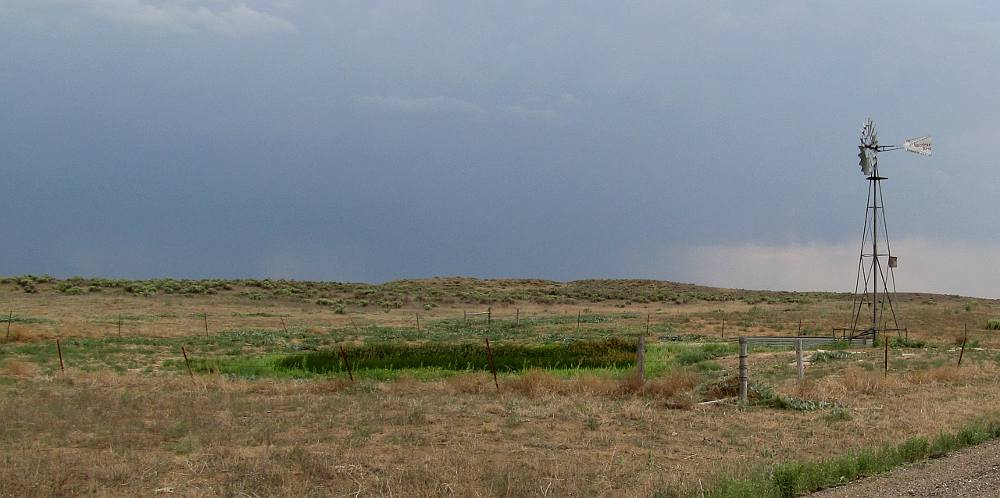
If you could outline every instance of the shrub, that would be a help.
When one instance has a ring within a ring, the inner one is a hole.
[[[37,293],[37,289],[34,278],[30,275],[25,277],[19,278],[17,281],[18,286],[26,293]]]

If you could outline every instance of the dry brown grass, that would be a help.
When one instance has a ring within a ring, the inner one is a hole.
[[[405,377],[391,382],[331,380],[234,380],[218,375],[198,375],[194,383],[185,374],[153,368],[151,373],[82,372],[43,375],[24,359],[7,357],[0,367],[0,496],[98,495],[103,496],[443,496],[648,496],[668,485],[696,487],[719,473],[791,459],[815,459],[917,435],[933,435],[1000,407],[995,368],[976,363],[889,375],[850,366],[791,387],[799,398],[837,401],[850,409],[854,419],[829,423],[820,413],[725,405],[693,406],[694,373],[678,370],[638,386],[590,373],[566,379],[541,371],[501,376],[499,393],[489,373],[465,373],[426,383]],[[369,309],[338,316],[324,307],[289,301],[254,302],[232,296],[176,297],[23,295],[5,294],[17,314],[49,320],[43,323],[14,325],[19,341],[112,335],[114,328],[100,321],[120,312],[168,317],[126,322],[125,335],[180,337],[202,333],[203,322],[193,315],[209,309],[211,332],[237,327],[281,328],[278,318],[247,316],[258,311],[286,315],[285,324],[323,333],[331,327],[349,327],[350,323],[408,326],[419,309],[422,321],[462,315],[463,304],[445,305],[425,313],[417,304],[387,313]],[[648,311],[655,327],[670,323],[685,333],[717,334],[722,316],[727,318],[727,337],[735,333],[788,334],[799,319],[820,330],[843,325],[849,312],[839,300],[818,300],[803,305],[730,302],[652,303],[619,308],[615,302],[556,305],[525,304],[493,305],[495,315],[510,314],[519,306],[522,316],[570,314],[587,307],[592,313],[638,312],[614,326],[640,328]],[[943,344],[962,330],[955,313],[975,324],[1000,313],[1000,304],[984,300],[966,313],[963,299],[937,296],[933,305],[925,304],[926,296],[902,296],[898,309],[913,337]],[[788,355],[761,354],[752,356],[751,375],[775,365],[788,365]],[[969,336],[989,348],[1000,344],[997,338],[972,331]],[[726,357],[718,362],[732,371],[736,360]],[[732,385],[719,385],[716,393],[729,395]]]
[[[835,377],[840,377],[840,381],[848,394],[861,394],[876,395],[891,389],[899,388],[903,383],[897,375],[887,376],[883,371],[867,370],[855,367],[849,367]]]
[[[557,378],[535,371],[519,384],[512,378],[501,379],[518,387],[495,392],[491,376],[467,375],[432,382],[398,381],[371,385],[316,382],[251,382],[212,377],[196,387],[186,377],[74,372],[72,377],[18,381],[17,385],[0,386],[0,417],[6,424],[0,439],[0,495],[37,496],[84,494],[134,496],[172,493],[187,496],[243,495],[300,496],[341,494],[431,496],[443,494],[491,496],[572,495],[646,496],[669,484],[695,484],[722,470],[792,458],[815,458],[916,434],[935,434],[985,410],[1000,409],[1000,392],[974,368],[946,391],[929,384],[879,385],[861,371],[829,382],[859,387],[849,395],[855,419],[829,424],[819,414],[717,405],[682,411],[664,410],[659,400],[683,396],[690,383],[683,375],[648,382],[656,397],[614,394],[618,384]],[[802,445],[798,433],[809,432],[810,445]]]
[[[41,336],[29,334],[26,326],[16,325],[11,324],[9,336],[4,327],[4,342],[19,343],[31,342],[43,339]]]
[[[39,366],[35,363],[14,358],[9,358],[4,361],[0,370],[5,375],[21,378],[25,378],[34,377],[40,374],[41,370]]]
[[[832,374],[817,380],[808,379],[800,383],[793,383],[795,397],[844,403],[859,395],[881,396],[905,385],[905,381],[895,374],[885,377],[881,371],[867,370],[853,366],[849,366],[839,372]]]
[[[537,369],[531,369],[512,379],[505,379],[504,383],[501,385],[501,389],[507,390],[530,396],[534,396],[545,393],[558,393],[566,391],[567,386],[565,381],[559,379],[550,373]]]
[[[635,376],[629,376],[617,381],[611,378],[590,373],[568,378],[562,378],[540,369],[531,369],[521,374],[500,378],[500,391],[519,394],[530,397],[545,395],[572,395],[583,394],[595,396],[628,397],[640,396],[664,399],[678,397],[678,404],[684,405],[684,395],[689,395],[700,380],[700,376],[691,371],[681,370],[642,382]],[[492,392],[496,390],[492,378],[489,374],[469,373],[446,378],[443,383],[456,393],[475,394]]]
[[[444,382],[455,394],[479,394],[489,390],[495,390],[493,379],[489,373],[470,373],[462,374],[446,378]]]
[[[909,372],[906,376],[906,380],[912,384],[953,384],[963,382],[971,382],[985,377],[996,376],[997,372],[997,368],[995,364],[991,363],[967,363],[962,366],[945,366]]]
[[[667,375],[650,380],[643,386],[642,393],[645,396],[661,398],[671,398],[681,394],[686,394],[691,392],[700,381],[701,377],[697,373],[686,370],[677,370]]]

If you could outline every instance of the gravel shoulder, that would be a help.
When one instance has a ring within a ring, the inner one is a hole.
[[[995,441],[953,453],[945,457],[902,467],[889,473],[814,493],[810,496],[818,498],[883,497],[1000,497],[1000,441]]]

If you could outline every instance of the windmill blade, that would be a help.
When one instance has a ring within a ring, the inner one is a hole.
[[[859,164],[863,173],[866,177],[871,176],[874,168],[873,167],[872,155],[870,153],[868,149],[863,146],[859,146]]]
[[[932,136],[924,136],[911,139],[905,140],[903,144],[903,148],[908,151],[918,154],[926,156],[932,155]]]

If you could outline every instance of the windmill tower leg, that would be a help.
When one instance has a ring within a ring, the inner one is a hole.
[[[886,257],[888,262],[889,251],[888,238],[885,223],[883,200],[881,193],[881,181],[887,179],[878,175],[877,165],[869,179],[869,191],[867,199],[866,216],[855,293],[852,335],[869,335],[873,342],[886,331],[881,322],[887,307],[898,329],[891,293],[886,275],[891,276],[892,269],[888,264],[882,265],[881,258]],[[859,330],[859,326],[866,321],[863,314],[866,303],[870,308],[870,323],[866,329]],[[880,241],[879,229],[883,236]]]

